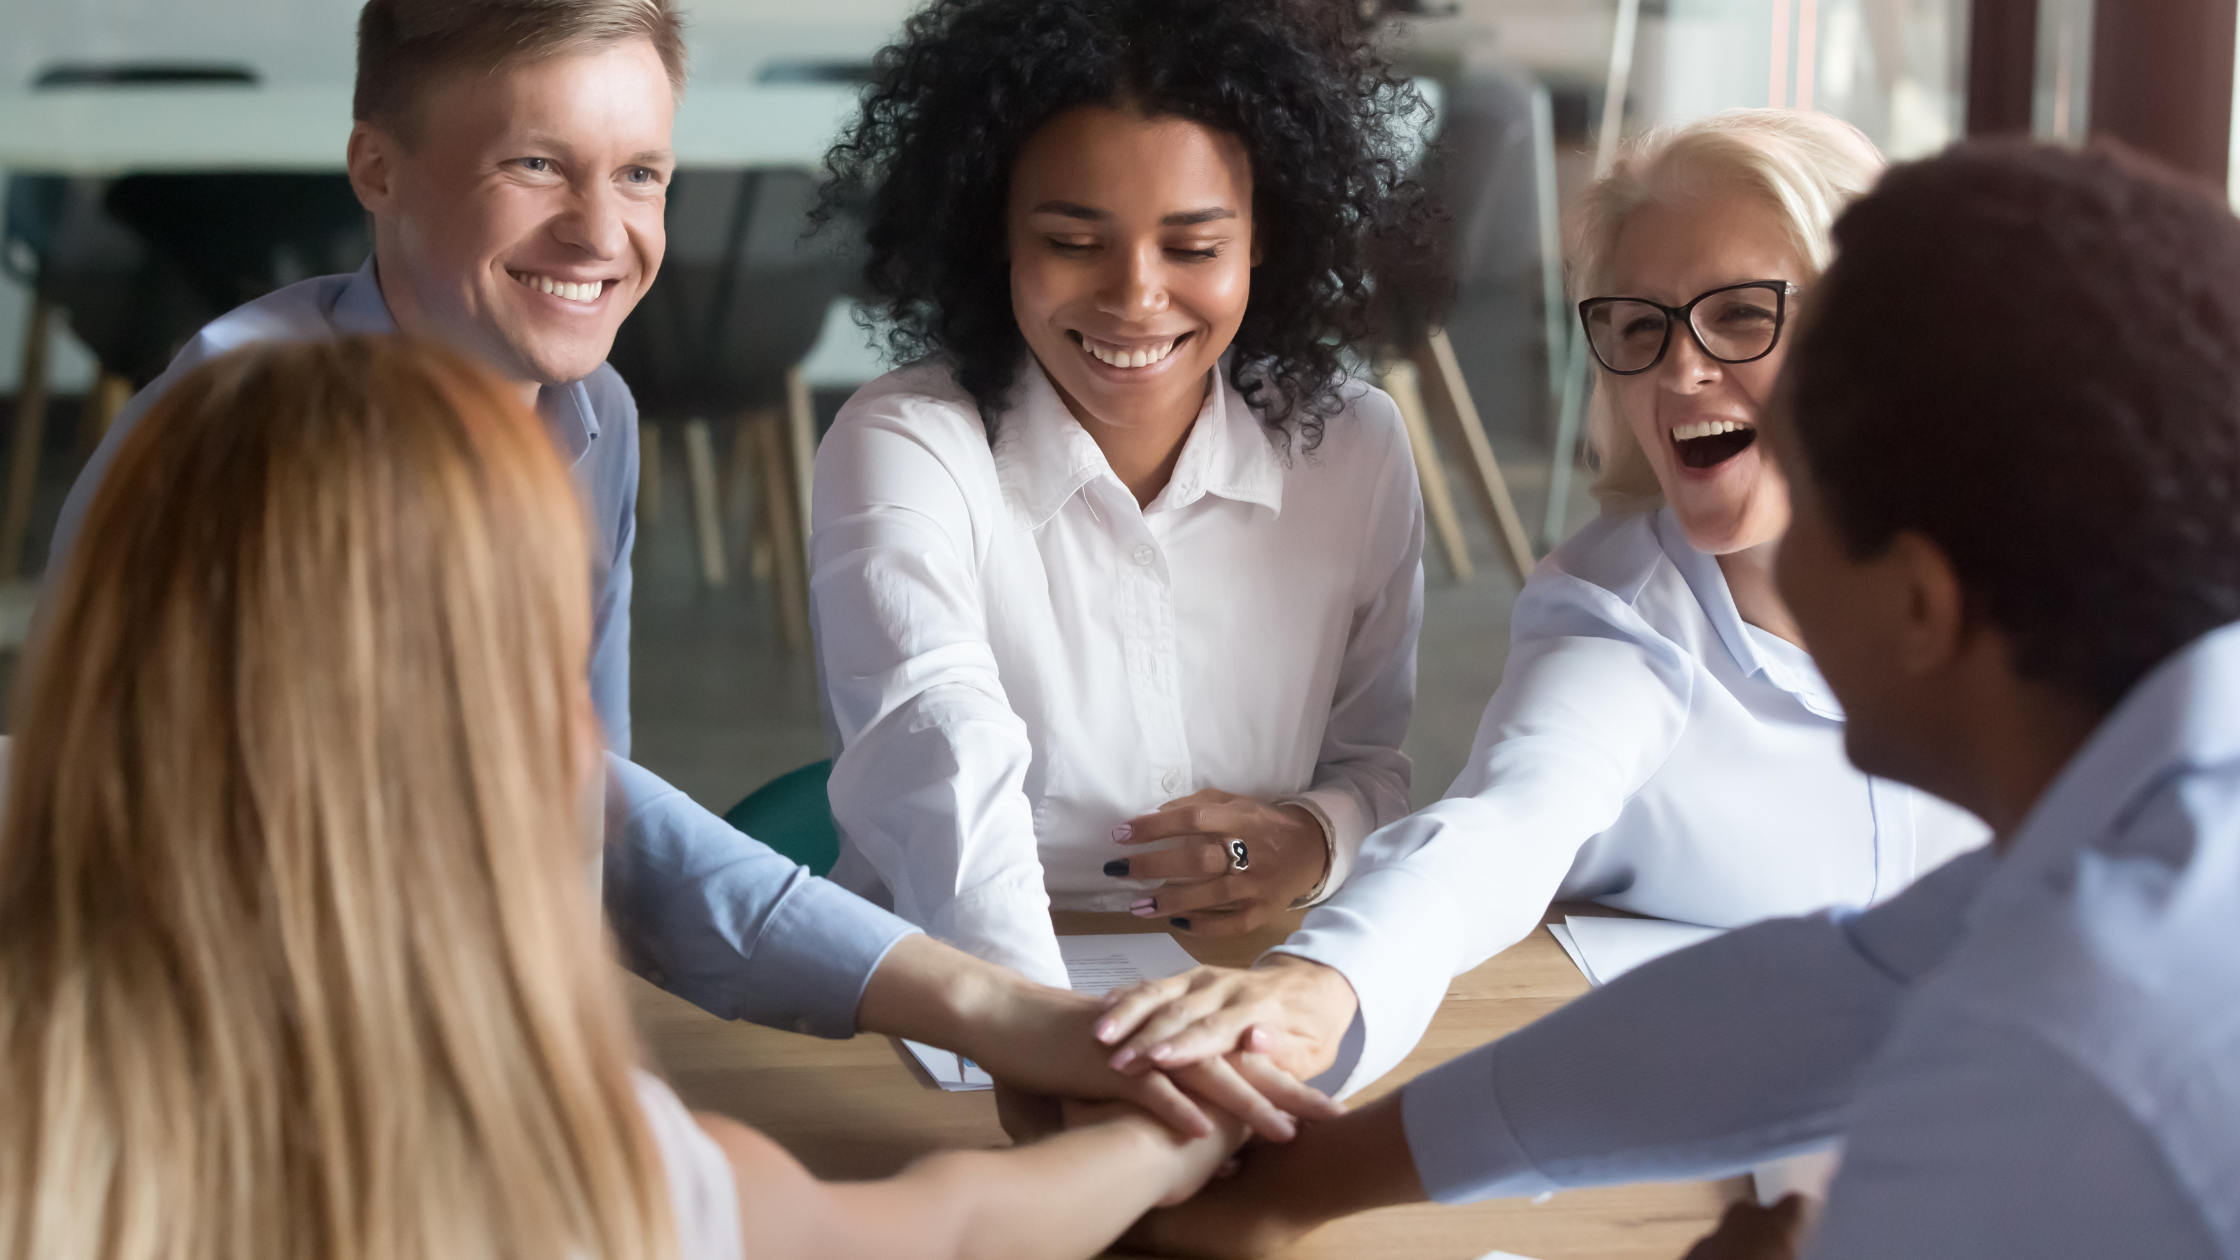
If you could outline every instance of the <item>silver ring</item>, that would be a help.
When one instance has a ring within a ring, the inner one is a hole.
[[[1241,872],[1249,869],[1250,863],[1247,846],[1241,839],[1232,838],[1225,841],[1230,860],[1230,871]]]

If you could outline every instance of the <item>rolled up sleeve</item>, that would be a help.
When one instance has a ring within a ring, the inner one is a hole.
[[[714,1014],[831,1038],[852,1037],[863,989],[892,946],[917,929],[742,834],[645,769],[609,753],[605,893],[608,911],[627,965],[651,981]]]

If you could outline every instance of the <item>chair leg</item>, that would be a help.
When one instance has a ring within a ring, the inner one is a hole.
[[[1446,473],[1426,419],[1415,367],[1404,361],[1394,361],[1383,369],[1380,385],[1392,398],[1401,413],[1414,457],[1427,517],[1458,583],[1469,581],[1474,571]]]
[[[811,639],[806,598],[805,547],[798,524],[801,518],[794,499],[794,489],[789,471],[793,464],[781,415],[768,413],[769,421],[754,426],[762,475],[762,515],[770,538],[775,595],[781,641],[791,652],[807,651]]]
[[[29,313],[14,418],[15,427],[5,502],[0,507],[0,584],[14,582],[20,575],[35,495],[47,415],[48,359],[53,308],[45,297],[34,292]]]
[[[763,445],[761,429],[778,424],[774,411],[758,409],[741,414],[732,462],[733,495],[751,495],[748,547],[748,569],[751,577],[758,582],[769,581],[773,574],[774,559],[760,453]]]
[[[659,519],[663,476],[661,430],[659,424],[641,424],[640,439],[640,472],[636,513],[639,534],[644,537]]]
[[[793,542],[784,545],[791,546],[794,565],[779,564],[775,569],[778,579],[796,586],[784,606],[798,610],[797,637],[802,647],[810,647],[808,546],[811,533],[810,529],[814,455],[816,444],[815,417],[811,390],[799,365],[787,370],[784,424],[785,469],[791,480],[789,501],[792,508]]]
[[[812,392],[800,367],[796,365],[787,371],[787,433],[792,474],[796,488],[795,500],[798,510],[801,537],[805,544],[808,537],[813,476],[813,463],[817,440]]]
[[[86,410],[79,426],[78,447],[81,462],[93,454],[133,394],[129,379],[103,369],[98,375],[92,391],[86,401]]]
[[[713,448],[708,422],[702,418],[692,418],[684,424],[684,438],[689,490],[703,581],[708,587],[720,589],[727,579]]]
[[[1473,402],[1446,333],[1440,329],[1410,349],[1408,356],[1419,370],[1427,413],[1463,453],[1465,476],[1489,522],[1494,526],[1502,556],[1520,585],[1527,579],[1535,563],[1533,551]]]

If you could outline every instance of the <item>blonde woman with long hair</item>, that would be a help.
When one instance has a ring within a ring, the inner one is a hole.
[[[1187,1143],[1131,1111],[1019,1151],[936,1155],[887,1182],[825,1187],[772,1144],[731,1121],[693,1121],[640,1062],[585,872],[594,841],[578,803],[597,801],[600,743],[582,671],[589,640],[586,543],[576,493],[537,417],[497,379],[452,353],[390,340],[349,339],[242,350],[185,375],[117,454],[58,593],[17,711],[0,880],[0,1253],[53,1260],[737,1256],[749,1232],[759,1256],[1087,1256],[1154,1202],[1191,1191],[1228,1150],[1224,1135]]]
[[[1771,580],[1772,555],[1790,517],[1786,483],[1755,438],[1794,321],[1830,258],[1832,220],[1880,175],[1882,158],[1854,127],[1822,114],[1748,109],[1662,129],[1641,137],[1585,195],[1572,238],[1572,277],[1598,365],[1595,432],[1602,514],[1540,564],[1515,602],[1510,653],[1466,767],[1442,801],[1373,835],[1350,884],[1253,971],[1204,968],[1121,995],[1098,1033],[1130,1067],[1178,1065],[1241,1042],[1262,1047],[1303,1077],[1328,1070],[1350,1091],[1377,1079],[1416,1045],[1450,981],[1534,930],[1551,899],[1594,900],[1633,912],[1723,928],[1827,906],[1879,902],[1986,835],[1975,819],[1908,787],[1863,775],[1845,760],[1843,713],[1823,682]]]

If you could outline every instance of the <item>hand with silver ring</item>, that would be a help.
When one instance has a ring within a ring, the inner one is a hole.
[[[1129,910],[1140,917],[1162,917],[1177,931],[1208,935],[1233,935],[1251,931],[1280,915],[1323,881],[1331,857],[1319,820],[1298,804],[1277,805],[1252,797],[1206,789],[1116,827],[1112,839],[1124,848],[1102,868],[1112,878],[1164,881],[1139,893]],[[1128,850],[1163,841],[1156,853]]]

